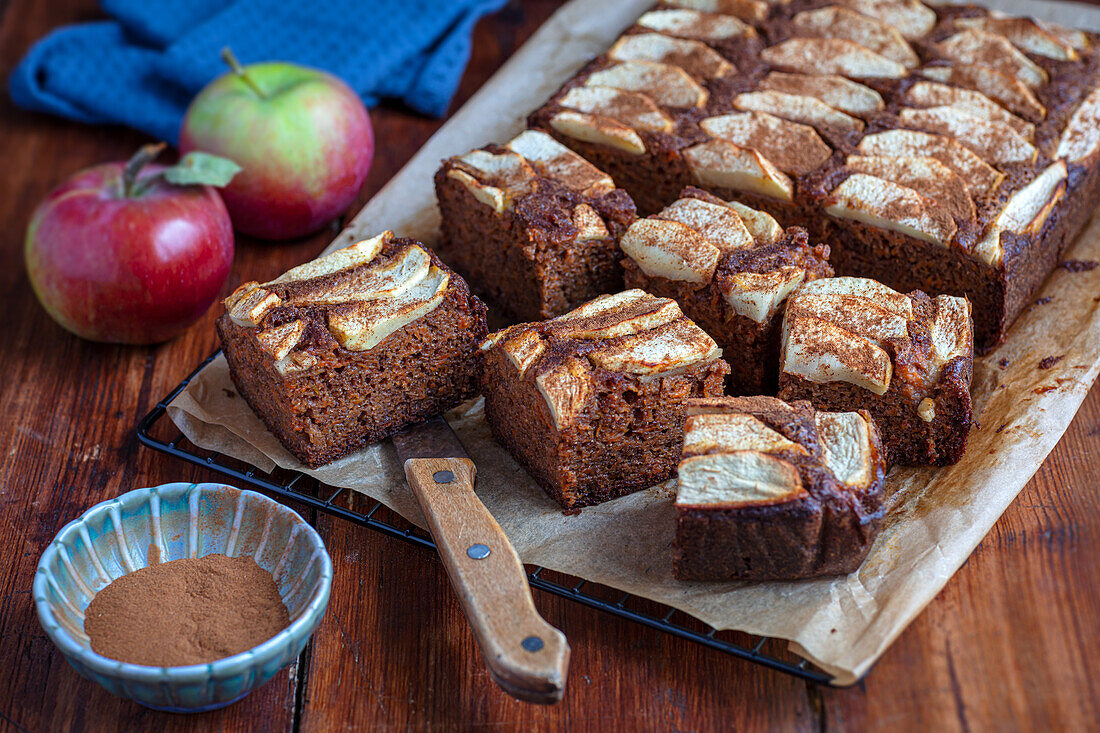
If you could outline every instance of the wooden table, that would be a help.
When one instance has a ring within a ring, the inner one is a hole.
[[[523,704],[500,693],[489,677],[441,565],[434,555],[325,516],[313,517],[334,560],[336,576],[328,614],[301,660],[267,686],[229,709],[192,717],[156,713],[110,695],[72,670],[39,628],[30,594],[38,556],[60,528],[92,504],[134,488],[174,481],[218,481],[220,476],[137,446],[133,427],[152,405],[215,348],[214,309],[183,336],[156,348],[106,346],[82,342],[55,326],[36,303],[22,266],[23,229],[35,204],[64,177],[91,163],[125,158],[145,139],[129,130],[75,124],[15,110],[5,95],[0,102],[0,221],[6,222],[0,271],[0,339],[2,484],[0,502],[0,730],[141,729],[319,730],[345,727],[623,730],[868,729],[1086,729],[1100,720],[1100,561],[1100,389],[1094,389],[1058,447],[962,569],[858,686],[847,690],[822,689],[542,593],[535,595],[541,612],[568,635],[573,650],[570,688],[563,703],[551,709]],[[510,4],[477,27],[474,58],[465,76],[455,109],[555,10],[555,0]],[[32,42],[57,25],[99,17],[94,0],[0,0],[0,70],[5,76]],[[441,124],[391,107],[373,112],[379,146],[373,170],[353,212],[384,184]],[[316,255],[339,229],[334,228],[302,242],[274,245],[241,240],[227,291],[244,279],[264,280]]]

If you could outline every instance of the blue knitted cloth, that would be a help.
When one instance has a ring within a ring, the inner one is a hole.
[[[398,99],[425,115],[444,115],[470,56],[472,28],[479,18],[502,7],[505,0],[122,0],[101,0],[103,9],[114,19],[59,28],[36,43],[13,71],[8,87],[13,101],[23,108],[48,112],[88,123],[118,123],[142,130],[159,139],[176,142],[187,103],[206,83],[227,71],[219,52],[229,45],[244,64],[278,59],[323,69],[340,77],[359,93],[369,107],[382,98]]]

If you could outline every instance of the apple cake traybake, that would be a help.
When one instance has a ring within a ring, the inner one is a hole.
[[[311,468],[322,465],[448,409],[477,394],[478,346],[487,333],[485,304],[471,294],[465,282],[445,266],[432,251],[413,240],[396,238],[388,231],[292,269],[269,283],[247,282],[225,300],[226,313],[217,320],[217,329],[235,386],[267,427],[294,456]]]
[[[1022,18],[1002,17],[978,6],[927,6],[915,0],[664,0],[643,15],[605,53],[588,64],[528,118],[529,125],[553,135],[607,173],[634,198],[640,214],[653,214],[675,200],[683,187],[690,184],[769,212],[785,225],[806,227],[812,241],[828,243],[837,273],[874,278],[901,292],[965,295],[974,305],[976,349],[984,354],[997,344],[1090,214],[1100,188],[1100,62],[1095,35]]]

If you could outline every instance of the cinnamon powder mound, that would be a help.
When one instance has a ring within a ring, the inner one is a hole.
[[[182,559],[153,565],[116,579],[96,595],[87,608],[84,625],[94,651],[104,656],[124,662],[155,666],[176,666],[206,663],[242,652],[264,642],[289,625],[289,614],[279,594],[272,575],[248,556],[233,558],[218,554],[195,559]]]

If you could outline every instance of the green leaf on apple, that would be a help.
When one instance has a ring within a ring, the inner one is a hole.
[[[192,151],[183,156],[177,164],[163,171],[165,180],[174,185],[207,185],[217,187],[224,187],[243,169],[231,159],[197,151]]]

